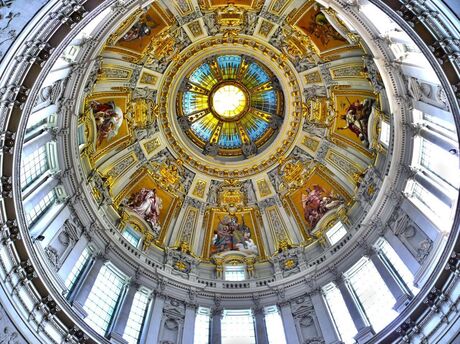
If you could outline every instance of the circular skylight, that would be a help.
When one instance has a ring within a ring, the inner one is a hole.
[[[246,97],[243,91],[239,87],[232,85],[223,85],[218,88],[212,95],[212,106],[216,113],[221,116],[225,120],[233,120],[237,118],[242,112],[245,108],[247,103]]]
[[[274,138],[283,122],[284,116],[284,96],[278,81],[271,71],[260,62],[251,57],[243,55],[221,55],[208,58],[201,64],[190,72],[184,80],[178,95],[178,121],[182,129],[195,145],[206,155],[233,158],[245,158],[255,155],[268,146]]]

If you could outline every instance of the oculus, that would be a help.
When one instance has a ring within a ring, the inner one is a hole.
[[[251,57],[244,55],[222,55],[209,57],[189,73],[182,82],[177,99],[177,119],[181,128],[196,146],[206,155],[227,159],[238,159],[250,157],[260,152],[272,142],[283,123],[284,115],[284,96],[278,79],[265,65]]]

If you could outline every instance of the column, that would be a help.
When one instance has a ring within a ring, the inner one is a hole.
[[[80,280],[82,281],[77,281],[77,283],[69,296],[69,301],[76,310],[83,314],[83,319],[86,315],[86,312],[82,309],[88,297],[100,271],[103,266],[105,261],[102,256],[96,256],[90,268],[85,277]]]
[[[356,328],[358,332],[354,339],[360,344],[364,343],[373,337],[374,333],[371,326],[370,327],[368,321],[365,317],[364,313],[358,307],[352,295],[349,290],[345,284],[345,282],[342,278],[337,284],[345,303],[352,318]]]
[[[211,310],[212,317],[211,322],[211,334],[210,343],[215,344],[221,344],[221,324],[222,314],[223,310],[220,308],[216,308]]]
[[[255,323],[256,344],[263,344],[268,343],[268,336],[265,319],[264,312],[264,308],[262,307],[258,307],[254,309],[253,308]]]
[[[320,291],[316,291],[310,295],[311,299],[321,330],[324,339],[326,344],[335,344],[340,343],[340,339],[338,335],[335,327],[329,315],[329,312],[326,306]]]
[[[293,316],[289,302],[286,302],[278,304],[278,306],[280,310],[284,328],[286,340],[287,344],[300,344],[298,337],[296,328]]]
[[[370,254],[370,259],[374,264],[377,270],[387,286],[396,300],[395,306],[394,304],[392,308],[398,312],[401,312],[403,308],[405,308],[411,297],[403,290],[400,284],[396,279],[393,274],[391,274],[387,267],[377,253]]]
[[[116,313],[115,313],[111,328],[109,328],[107,332],[109,333],[108,337],[112,343],[121,344],[127,344],[127,341],[123,337],[123,336],[131,310],[136,292],[138,291],[139,285],[131,280],[125,287],[127,289],[121,303],[121,305]]]
[[[403,243],[391,230],[387,230],[384,235],[384,238],[388,241],[395,251],[404,262],[409,269],[414,276],[420,268],[420,264],[415,258],[409,250]]]
[[[194,338],[195,321],[196,317],[196,310],[197,306],[193,304],[186,303],[185,317],[184,322],[184,326],[182,336],[182,344],[193,344]]]
[[[141,336],[138,342],[141,344],[158,343],[158,340],[161,322],[163,314],[163,309],[165,301],[165,295],[161,294],[162,293],[155,292],[155,296],[153,304],[150,308],[149,313],[147,318],[146,327]]]

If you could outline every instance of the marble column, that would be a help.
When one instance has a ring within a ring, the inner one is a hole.
[[[123,333],[124,333],[131,310],[133,304],[134,298],[138,290],[139,286],[137,283],[130,281],[126,286],[127,289],[119,307],[118,312],[115,313],[111,328],[108,330],[110,339],[112,343],[122,344],[126,344],[127,342],[123,337]]]
[[[194,340],[194,335],[195,323],[197,306],[193,304],[188,304],[187,302],[186,307],[185,313],[184,326],[182,336],[182,344],[193,344]]]
[[[69,296],[69,301],[75,309],[81,313],[83,318],[86,317],[86,312],[82,309],[87,299],[102,268],[104,266],[105,260],[103,257],[98,255],[94,258],[93,262],[88,271],[85,277],[81,279],[77,285],[76,284],[72,292]]]
[[[364,313],[355,302],[354,298],[346,285],[344,280],[342,278],[337,284],[352,319],[358,332],[354,338],[359,344],[367,342],[371,338],[373,337],[374,333],[368,321],[365,317]]]
[[[326,344],[334,344],[341,343],[335,327],[331,318],[328,310],[320,291],[316,291],[310,295],[311,299],[318,321],[324,339]]]
[[[160,327],[163,314],[163,309],[165,301],[165,295],[155,291],[154,301],[149,311],[147,318],[145,331],[144,331],[139,340],[139,344],[143,344],[158,343]]]
[[[263,344],[268,343],[268,335],[266,325],[264,312],[264,308],[262,307],[258,307],[254,309],[253,310],[255,323],[255,327],[256,343],[259,344]]]
[[[389,230],[385,232],[384,237],[389,243],[393,248],[398,255],[404,262],[413,275],[417,273],[420,267],[420,263],[416,260],[414,256],[404,244],[399,237],[395,235],[393,231]]]
[[[290,302],[283,302],[278,305],[280,310],[283,323],[284,330],[287,344],[300,344],[298,337],[294,319],[291,309]]]
[[[221,330],[221,322],[223,310],[220,308],[215,308],[217,309],[212,309],[211,328],[211,334],[210,343],[215,344],[221,344],[221,335],[222,337]]]
[[[396,300],[396,302],[393,306],[393,309],[399,312],[404,308],[410,300],[410,295],[402,288],[401,284],[397,281],[395,277],[389,270],[377,253],[370,254],[370,258],[382,278],[389,289],[393,296]]]

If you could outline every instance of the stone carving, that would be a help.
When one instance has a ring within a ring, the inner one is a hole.
[[[255,192],[251,180],[246,180],[248,181],[244,182],[241,188],[241,191],[246,194],[247,199],[247,203],[250,204],[256,203],[257,200]]]
[[[186,275],[187,277],[189,273],[193,273],[200,261],[200,260],[192,256],[187,243],[183,242],[178,248],[165,248],[166,256],[166,265],[170,268],[171,273],[176,274],[183,276]]]
[[[396,235],[411,253],[420,264],[422,264],[431,251],[433,242],[425,233],[425,232],[418,227],[417,224],[412,221],[409,216],[402,212],[401,212],[395,221],[393,225],[390,227],[395,235]]]
[[[53,238],[48,246],[44,248],[44,250],[50,262],[53,266],[56,272],[61,266],[63,261],[65,260],[80,236],[80,231],[78,228],[71,220],[67,219],[60,230],[57,235]]]
[[[274,271],[280,274],[285,277],[300,271],[300,263],[304,262],[304,258],[302,248],[291,248],[290,245],[286,244],[284,249],[279,248],[279,253],[272,257],[270,260],[274,266]]]
[[[182,303],[172,298],[167,298],[164,305],[159,336],[159,343],[164,344],[174,344],[180,342],[180,336],[182,332],[183,328],[183,324],[185,316],[185,305]]]
[[[312,85],[307,88],[305,88],[303,93],[306,101],[317,98],[322,97],[326,97],[327,95],[327,91],[325,87],[323,86],[316,85]]]
[[[421,263],[424,261],[431,251],[433,245],[433,241],[430,239],[425,239],[419,243],[419,247],[417,249],[417,260]]]
[[[218,191],[222,183],[218,181],[213,180],[211,183],[208,193],[207,202],[208,204],[215,205],[218,203]]]
[[[408,80],[408,91],[412,98],[418,101],[424,102],[447,111],[450,111],[447,100],[445,92],[442,88],[442,86],[433,84],[410,77]]]
[[[6,313],[4,308],[2,304],[0,304],[0,344],[25,344],[27,343],[21,335],[16,329],[14,325]]]
[[[291,303],[291,307],[296,327],[300,338],[299,338],[302,343],[309,343],[322,344],[324,343],[319,326],[318,320],[310,297],[308,296],[304,296],[296,299]]]

